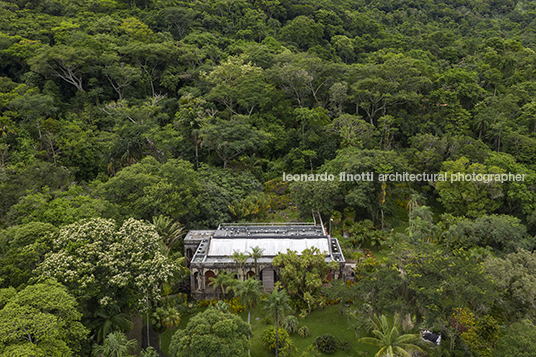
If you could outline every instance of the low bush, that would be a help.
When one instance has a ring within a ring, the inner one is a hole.
[[[279,346],[278,351],[280,356],[289,356],[297,350],[289,336],[288,332],[283,328],[280,327],[278,330],[279,334]],[[261,334],[261,340],[262,344],[268,348],[271,353],[275,353],[275,338],[276,330],[275,326],[268,326]]]
[[[240,303],[238,298],[232,298],[234,299],[216,300],[218,299],[203,300],[199,300],[198,304],[200,308],[201,307],[215,306],[218,302],[219,301],[223,301],[228,304],[229,304],[230,308],[230,312],[237,314],[246,310],[245,306],[241,304]]]
[[[282,327],[287,330],[288,333],[296,333],[298,330],[299,326],[299,322],[297,317],[292,315],[289,315],[285,317],[285,321],[283,322]]]
[[[334,354],[337,348],[337,342],[334,336],[333,336],[329,334],[325,334],[320,336],[316,337],[313,343],[319,350],[327,354]]]
[[[302,338],[306,338],[306,337],[310,336],[310,331],[308,327],[307,326],[303,326],[298,329],[298,335],[302,337]]]
[[[337,346],[336,344],[337,349],[339,349],[343,351],[348,351],[351,349],[351,345],[350,344],[347,340],[340,336],[338,336],[337,335],[336,340]]]

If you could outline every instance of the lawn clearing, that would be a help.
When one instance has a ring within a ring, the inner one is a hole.
[[[330,356],[346,357],[347,356],[355,356],[358,350],[365,351],[369,351],[369,355],[373,356],[378,350],[376,347],[358,343],[354,332],[349,328],[345,317],[338,312],[341,305],[328,306],[324,309],[317,309],[304,319],[299,319],[300,327],[306,325],[312,334],[306,338],[300,337],[297,333],[291,334],[291,338],[298,350],[299,354],[305,351],[309,345],[311,345],[315,337],[323,334],[328,333],[336,337],[340,336],[347,340],[352,346],[350,351],[338,351]],[[258,306],[251,314],[251,320],[252,330],[254,335],[251,341],[251,356],[260,357],[268,357],[272,356],[262,344],[260,340],[261,332],[268,326],[264,321],[264,315]],[[247,321],[247,311],[240,314]],[[256,320],[257,316],[261,319]],[[321,355],[328,355],[322,353]]]
[[[300,327],[306,325],[312,334],[306,338],[300,337],[297,333],[291,334],[291,338],[298,350],[298,354],[304,352],[317,336],[328,333],[335,337],[340,336],[347,340],[351,346],[351,350],[347,351],[338,350],[329,356],[338,357],[355,356],[357,351],[368,351],[371,357],[377,352],[378,348],[369,345],[358,343],[354,331],[348,328],[346,317],[340,314],[339,310],[341,305],[331,305],[323,309],[315,309],[309,316],[304,319],[299,319]],[[262,332],[268,325],[264,321],[265,316],[259,305],[251,313],[251,321],[253,336],[251,340],[251,356],[258,357],[273,357],[262,344],[260,338]],[[163,352],[167,354],[173,333],[179,329],[184,329],[192,315],[187,315],[182,317],[181,321],[178,327],[172,330],[168,330],[161,335],[161,344]],[[247,310],[239,314],[247,322]],[[321,355],[328,356],[327,354],[321,353]],[[360,337],[366,335],[362,333]]]

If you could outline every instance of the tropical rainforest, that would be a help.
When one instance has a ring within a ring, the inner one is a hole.
[[[536,320],[536,2],[506,0],[190,0],[0,0],[0,356],[74,356],[103,355],[124,336],[113,333],[131,328],[130,316],[146,314],[153,327],[175,326],[178,318],[162,296],[188,292],[188,261],[182,255],[181,237],[188,229],[213,229],[223,222],[256,222],[310,220],[312,210],[318,210],[333,235],[339,237],[346,258],[356,262],[355,282],[316,292],[314,308],[323,304],[319,298],[351,302],[347,321],[361,321],[358,317],[407,315],[417,324],[441,334],[446,342],[426,353],[432,356],[518,356],[521,350],[536,356]],[[353,175],[407,173],[524,174],[523,181],[419,181],[413,182],[283,181],[283,174],[334,174],[342,172]]]

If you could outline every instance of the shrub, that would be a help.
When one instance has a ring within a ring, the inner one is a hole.
[[[325,304],[328,305],[334,305],[339,304],[341,300],[339,299],[332,299],[326,298],[325,300]]]
[[[306,337],[310,336],[310,331],[308,327],[307,326],[303,326],[298,329],[298,335],[302,337],[302,338],[306,338]]]
[[[230,306],[230,312],[237,314],[241,312],[245,311],[245,306],[240,303],[238,298],[232,298],[234,299],[219,300],[215,299],[205,300],[199,300],[198,304],[201,308],[210,306],[214,306],[220,301],[222,301],[226,303]]]
[[[313,343],[319,350],[327,354],[334,354],[337,348],[337,342],[334,336],[333,336],[329,334],[325,334],[320,336],[316,337]]]
[[[292,354],[296,349],[291,340],[288,333],[285,329],[280,327],[279,330],[279,356],[287,356]],[[264,346],[268,347],[271,353],[275,353],[275,336],[276,330],[275,326],[268,326],[261,334],[261,341]]]
[[[230,305],[232,313],[237,314],[246,310],[245,306],[240,303],[238,298],[234,298],[231,300],[226,300]]]
[[[351,349],[351,345],[350,344],[347,340],[340,336],[338,336],[337,335],[336,340],[337,346],[336,344],[337,349],[339,349],[343,351],[348,351]]]
[[[218,300],[212,299],[208,300],[200,300],[198,301],[199,307],[203,308],[204,307],[212,306],[216,304]]]
[[[285,317],[285,321],[283,323],[282,327],[288,331],[286,332],[293,333],[298,332],[299,322],[296,316],[290,315],[289,315]]]
[[[273,317],[271,316],[264,316],[262,319],[263,322],[267,325],[274,325],[275,321]]]

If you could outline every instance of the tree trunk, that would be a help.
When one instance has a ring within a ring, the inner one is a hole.
[[[275,317],[276,327],[276,335],[275,337],[276,341],[275,350],[275,356],[278,357],[278,344],[279,340],[278,329],[278,315],[276,312],[276,319]]]

